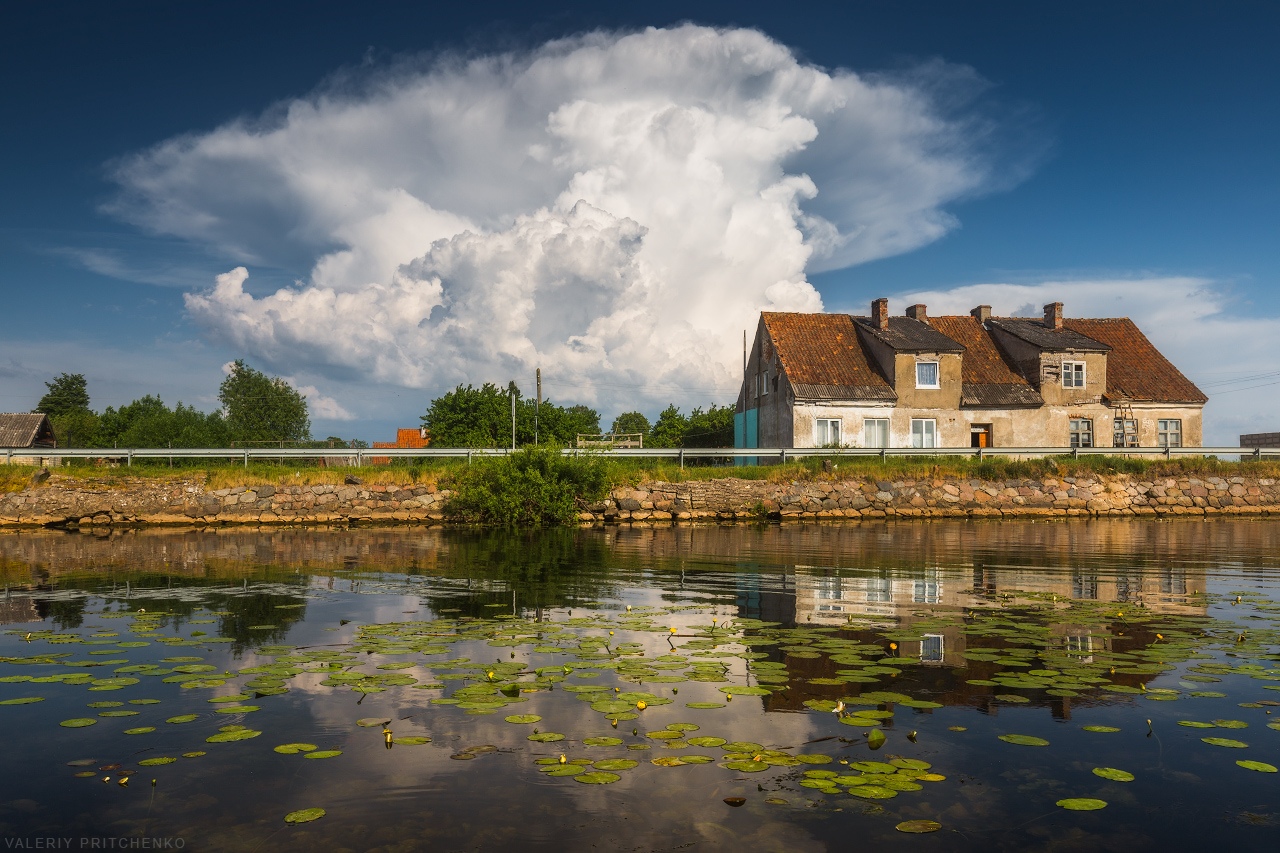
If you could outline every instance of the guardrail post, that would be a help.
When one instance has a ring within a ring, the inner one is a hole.
[[[887,448],[880,448],[880,460],[883,465],[887,460]]]
[[[1079,459],[1079,447],[1072,447],[1072,459]]]
[[[132,467],[133,450],[129,449],[127,457],[127,467]]]
[[[680,469],[683,470],[684,468],[684,451],[682,447],[678,453],[679,459]]]
[[[363,454],[361,449],[357,449],[356,458],[357,463],[357,467],[363,467]]]
[[[786,449],[782,448],[780,454],[781,460],[781,464],[785,464],[787,460]]]
[[[983,448],[979,447],[977,450],[977,460],[980,461],[983,459]]]
[[[244,467],[247,469],[249,466],[249,451],[247,447],[244,450]]]
[[[1171,457],[1171,450],[1170,446],[1166,445],[1165,450],[1165,457],[1168,461]]]
[[[467,463],[470,467],[472,459],[472,450],[468,449],[466,455]]]
[[[1261,458],[1261,448],[1255,448],[1253,452],[1254,460],[1260,462]]]

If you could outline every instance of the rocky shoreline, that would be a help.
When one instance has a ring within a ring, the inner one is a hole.
[[[646,524],[781,520],[845,520],[899,518],[1020,518],[1094,516],[1191,516],[1280,514],[1280,479],[1256,477],[1088,475],[1072,477],[988,481],[948,476],[891,480],[856,478],[775,483],[734,478],[676,483],[657,482],[613,489],[605,500],[583,505],[578,519],[584,524],[642,523]],[[46,481],[0,497],[0,528],[88,528],[129,526],[446,524],[445,506],[452,492],[433,485],[261,485],[209,490],[199,481],[122,478],[109,483],[55,476]]]

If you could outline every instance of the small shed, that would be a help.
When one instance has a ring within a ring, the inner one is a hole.
[[[51,450],[57,447],[56,436],[48,416],[42,413],[0,413],[0,460],[7,463],[37,465],[57,464],[57,460],[46,454],[37,455],[30,453],[16,454],[17,450]]]

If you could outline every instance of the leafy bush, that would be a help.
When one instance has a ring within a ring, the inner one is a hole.
[[[454,493],[446,506],[446,511],[453,519],[466,522],[504,526],[539,526],[571,523],[576,520],[580,501],[594,501],[603,497],[608,487],[605,466],[597,459],[589,456],[569,457],[561,455],[558,448],[539,447],[522,450],[505,457],[482,459],[457,472],[452,483]]]

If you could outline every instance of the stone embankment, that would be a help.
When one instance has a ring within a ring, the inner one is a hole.
[[[824,519],[973,517],[977,518],[1077,516],[1254,515],[1280,513],[1280,481],[1272,478],[1202,477],[1137,478],[1126,475],[1100,475],[1029,480],[984,481],[942,476],[930,479],[801,481],[782,484],[736,479],[680,483],[652,483],[633,489],[614,489],[609,500],[587,507],[580,517],[585,522],[728,520],[747,518],[792,519]]]
[[[1183,516],[1280,514],[1280,480],[1248,477],[1140,477],[1124,475],[1090,475],[1032,480],[979,481],[948,476],[890,481],[869,479],[795,481],[782,483],[732,478],[677,483],[658,482],[614,489],[605,500],[582,507],[582,523],[658,523],[777,519],[978,518],[1080,516]],[[208,490],[197,481],[124,478],[109,484],[56,476],[19,492],[0,495],[0,527],[94,527],[144,525],[274,525],[379,523],[443,523],[449,491],[433,485],[264,485]]]

